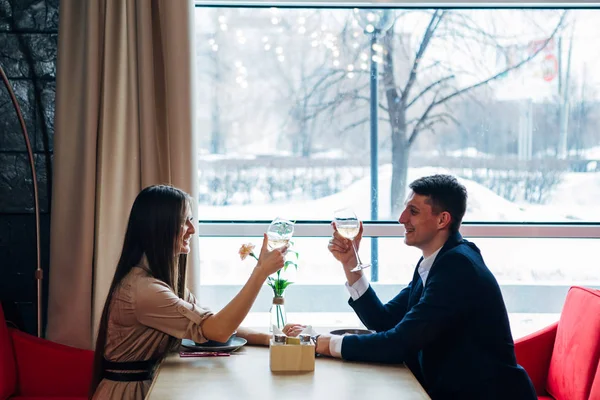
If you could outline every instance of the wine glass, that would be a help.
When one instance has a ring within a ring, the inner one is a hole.
[[[340,234],[342,236],[350,240],[358,263],[356,267],[351,270],[351,272],[356,272],[370,267],[372,265],[362,263],[357,251],[354,241],[354,238],[358,235],[360,228],[360,222],[354,212],[348,208],[338,210],[334,212],[334,219],[337,230]]]
[[[288,220],[277,217],[272,221],[267,230],[268,246],[270,250],[286,246],[293,235],[294,229],[294,223]]]

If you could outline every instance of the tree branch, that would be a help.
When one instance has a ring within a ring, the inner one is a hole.
[[[354,122],[346,126],[339,131],[343,132],[352,129],[361,125],[365,123],[369,122],[370,118],[364,118],[362,119]]]
[[[562,25],[568,12],[569,11],[565,11],[551,34],[539,48],[532,54],[515,65],[511,66],[487,79],[462,89],[457,90],[453,93],[438,100],[433,100],[426,109],[413,128],[408,140],[408,146],[411,146],[419,133],[423,127],[423,124],[427,121],[428,115],[433,108],[448,101],[449,100],[454,97],[472,90],[488,83],[498,78],[508,72],[519,68],[531,60],[544,49],[556,34]]]
[[[370,104],[371,99],[370,97],[362,96],[356,96],[355,99],[363,100],[369,102]],[[378,104],[380,109],[381,109],[386,112],[388,111],[388,110],[383,103],[379,102]]]
[[[405,87],[402,91],[402,102],[405,103],[409,93],[416,80],[417,70],[424,54],[435,32],[445,13],[446,12],[436,9],[428,25],[414,60],[413,63],[408,80]]]
[[[441,112],[443,113],[434,114],[427,117],[425,121],[421,122],[423,123],[427,123],[434,122],[432,123],[443,122],[447,122],[446,119],[448,119],[455,123],[455,124],[460,125],[460,121],[450,114],[451,113]],[[414,118],[416,119],[409,120],[406,125],[409,126],[414,123],[421,119]]]
[[[369,85],[364,85],[349,92],[338,93],[333,99],[328,101],[324,103],[314,105],[313,114],[307,116],[307,119],[315,118],[321,113],[325,111],[330,108],[334,107],[340,104],[345,100],[350,99],[354,99],[359,96],[356,94]]]
[[[318,90],[321,85],[325,83],[328,79],[333,77],[336,75],[341,74],[341,76],[335,80],[331,83],[330,83],[324,88],[325,90],[333,85],[337,83],[345,77],[345,71],[343,70],[332,70],[331,73],[323,75],[315,84],[310,91],[307,96],[308,98],[312,97],[314,93]]]
[[[445,81],[455,78],[454,74],[447,76],[436,81],[429,85],[418,94],[414,99],[410,101],[406,107],[406,109],[410,108],[417,100],[431,89]]]
[[[364,118],[362,119],[354,122],[346,126],[339,131],[343,132],[349,130],[364,124],[368,122],[370,122],[370,118]],[[378,121],[387,122],[389,122],[389,120],[385,118],[378,118]]]
[[[413,128],[408,140],[408,146],[410,147],[416,138],[416,137],[420,131],[421,125],[425,122],[427,118],[429,113],[437,103],[434,101],[429,104],[429,105],[426,109]]]
[[[459,90],[437,101],[435,105],[438,105],[447,101],[454,97],[471,90],[486,84],[490,82],[495,80],[506,73],[519,68],[523,65],[527,63],[540,53],[548,44],[553,38],[561,27],[566,16],[569,11],[565,11],[562,15],[558,23],[549,37],[544,41],[543,45],[538,48],[535,52],[528,57],[522,60],[518,63],[512,66],[506,68],[502,71],[494,75],[489,78],[467,87]]]

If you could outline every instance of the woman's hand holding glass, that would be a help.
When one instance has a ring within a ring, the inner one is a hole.
[[[262,245],[256,268],[265,274],[265,278],[281,269],[284,265],[285,259],[285,255],[288,249],[289,245],[287,244],[277,248],[270,250],[268,243],[269,240],[267,234],[264,234]]]
[[[268,243],[269,249],[273,249],[288,245],[293,235],[294,229],[294,223],[288,220],[277,217],[272,221],[267,230]]]

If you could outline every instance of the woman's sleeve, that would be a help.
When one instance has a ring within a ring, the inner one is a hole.
[[[142,324],[161,331],[170,335],[181,339],[185,338],[190,339],[198,343],[202,343],[207,341],[203,334],[201,326],[202,322],[213,313],[210,310],[203,308],[196,304],[195,298],[186,290],[187,297],[191,302],[179,298],[168,285],[161,281],[153,278],[149,278],[139,281],[135,293],[135,311],[137,320]]]
[[[191,292],[187,287],[185,290],[185,295],[186,301],[197,306],[197,307],[201,307],[197,299]]]

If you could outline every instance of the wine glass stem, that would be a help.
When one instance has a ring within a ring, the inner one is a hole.
[[[362,265],[362,261],[361,261],[359,256],[355,245],[354,240],[351,240],[352,245],[357,261],[357,266],[358,266]]]

